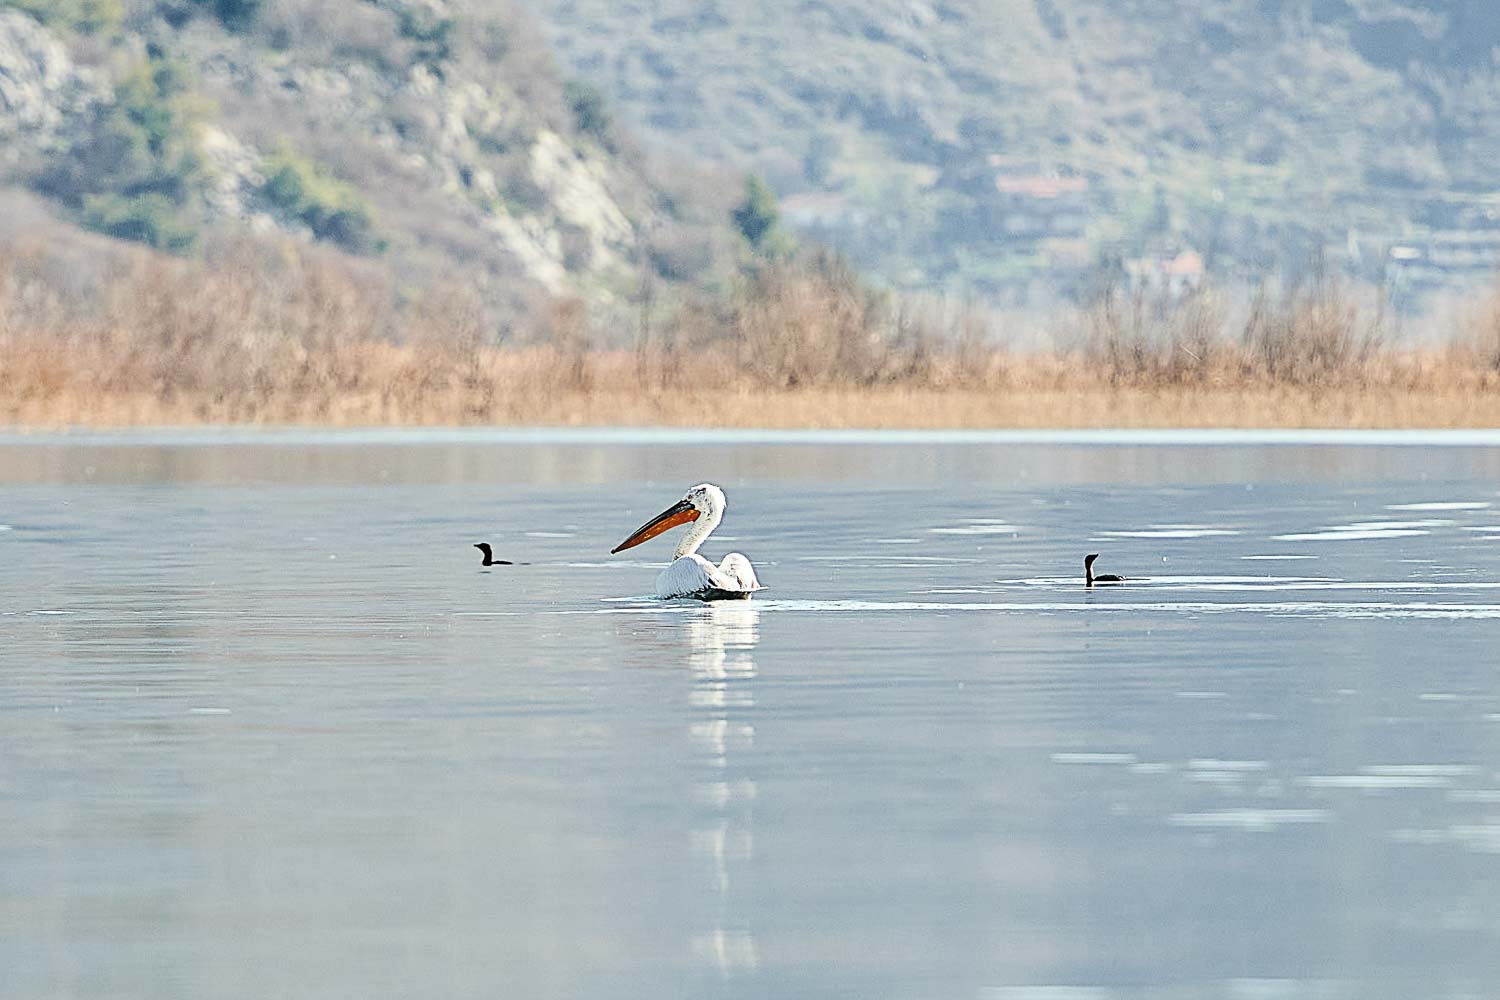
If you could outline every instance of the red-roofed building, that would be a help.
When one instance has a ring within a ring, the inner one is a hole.
[[[1175,253],[1165,253],[1128,260],[1124,266],[1133,290],[1149,293],[1164,294],[1173,299],[1180,299],[1200,289],[1206,272],[1203,258],[1195,250],[1185,249]]]
[[[1002,240],[1078,239],[1085,235],[1090,215],[1089,199],[1090,185],[1086,178],[1074,176],[1002,173],[992,179],[997,198],[993,202],[991,224]]]

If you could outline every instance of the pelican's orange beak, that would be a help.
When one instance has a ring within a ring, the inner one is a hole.
[[[687,499],[683,499],[640,527],[624,541],[610,551],[612,555],[640,544],[672,528],[696,520],[701,514]]]

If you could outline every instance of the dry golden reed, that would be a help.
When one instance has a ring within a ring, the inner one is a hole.
[[[205,423],[326,425],[609,424],[770,427],[1500,427],[1500,295],[1477,304],[1449,344],[1420,350],[1396,348],[1387,317],[1333,282],[1317,281],[1283,296],[1260,295],[1236,307],[1207,291],[1175,304],[1114,292],[1060,323],[1056,350],[1012,351],[981,314],[965,310],[947,318],[866,288],[831,256],[765,267],[746,276],[728,299],[681,302],[664,316],[642,316],[629,344],[606,342],[580,302],[552,302],[525,325],[497,323],[462,287],[401,293],[380,270],[313,249],[246,243],[221,249],[204,262],[130,253],[80,287],[63,263],[42,249],[0,248],[0,422],[19,427],[170,425]]]

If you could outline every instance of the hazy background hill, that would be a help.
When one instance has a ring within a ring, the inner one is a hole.
[[[791,231],[844,252],[876,283],[960,301],[1038,308],[1087,301],[1105,283],[1181,296],[1194,288],[1301,279],[1313,265],[1372,284],[1411,309],[1491,281],[1500,255],[1500,6],[1483,0],[984,0],[771,0],[754,6],[711,0],[0,0],[0,236],[50,231],[76,255],[110,248],[75,236],[84,229],[186,256],[211,258],[245,233],[292,240],[382,274],[408,299],[444,285],[476,300],[499,329],[521,338],[577,303],[615,334],[641,302],[728,301],[746,256],[733,212],[747,171],[767,180]]]
[[[1080,289],[1102,263],[1167,282],[1175,269],[1243,280],[1303,268],[1314,254],[1411,302],[1429,291],[1487,281],[1500,254],[1500,126],[1500,5],[1487,0],[870,0],[771,0],[753,5],[714,0],[532,0],[565,64],[606,92],[647,140],[762,173],[781,196],[788,221],[833,243],[890,284],[1023,300]]]

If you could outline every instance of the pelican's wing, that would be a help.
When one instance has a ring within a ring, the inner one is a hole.
[[[657,595],[662,598],[690,597],[714,587],[713,579],[717,572],[716,568],[700,555],[691,554],[677,559],[659,574],[656,583]]]
[[[723,567],[716,567],[698,554],[690,554],[676,560],[657,577],[656,586],[658,597],[665,598],[698,597],[739,594],[747,594],[760,586],[747,559],[739,554],[726,557]]]
[[[749,558],[739,553],[731,553],[724,558],[718,568],[719,575],[733,583],[731,589],[749,592],[759,590],[761,586]]]

